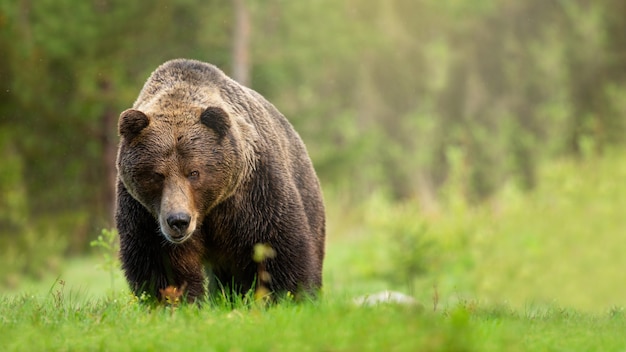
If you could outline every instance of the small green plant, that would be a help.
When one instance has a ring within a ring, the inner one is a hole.
[[[54,284],[50,289],[50,293],[52,297],[54,306],[57,310],[62,309],[64,304],[64,292],[66,283],[65,281],[60,279],[61,278],[57,278],[54,283]],[[55,292],[54,290],[55,286],[58,286],[56,290]]]
[[[426,225],[403,219],[398,219],[398,221],[389,225],[388,229],[391,242],[389,249],[391,266],[393,270],[388,273],[388,277],[392,283],[399,284],[405,284],[410,294],[413,294],[415,289],[414,284],[415,279],[427,273],[428,269],[431,264],[432,260],[433,243],[425,239],[427,229]]]
[[[90,246],[93,247],[99,248],[102,256],[102,262],[97,267],[105,272],[109,272],[111,289],[113,292],[114,288],[115,274],[120,265],[118,257],[119,247],[118,233],[116,229],[103,229],[101,233],[96,240],[90,242]]]
[[[276,252],[270,245],[259,243],[254,246],[253,255],[253,259],[257,264],[257,283],[254,295],[255,301],[260,302],[263,304],[268,302],[271,294],[268,287],[272,279],[266,268],[266,260],[276,257]]]
[[[414,204],[392,204],[384,200],[375,206],[376,211],[370,217],[371,226],[377,238],[377,247],[380,254],[377,259],[377,276],[397,287],[407,289],[411,295],[415,293],[415,283],[417,279],[425,276],[433,265],[437,252],[436,243],[430,239],[428,231],[428,223],[419,217],[420,211]]]

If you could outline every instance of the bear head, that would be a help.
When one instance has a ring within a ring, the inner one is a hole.
[[[206,214],[215,206],[232,195],[246,174],[246,150],[230,115],[224,108],[217,106],[186,108],[152,109],[148,106],[144,109],[129,109],[121,113],[118,128],[121,139],[117,162],[119,178],[130,195],[146,208],[157,220],[162,234],[169,242],[177,244],[185,242],[199,229]]]

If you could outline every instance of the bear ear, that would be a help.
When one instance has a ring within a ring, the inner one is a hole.
[[[209,107],[203,111],[200,116],[200,120],[203,124],[212,129],[218,134],[220,138],[224,137],[227,133],[230,127],[230,120],[228,114],[222,108],[216,107]]]
[[[143,129],[147,127],[149,123],[149,119],[147,115],[142,112],[138,110],[132,109],[128,109],[121,113],[119,120],[118,127],[118,131],[120,135],[129,140],[137,136]]]

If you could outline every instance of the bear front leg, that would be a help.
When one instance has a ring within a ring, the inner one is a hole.
[[[309,296],[313,297],[317,296],[322,285],[322,280],[321,265],[317,260],[313,247],[301,236],[291,236],[284,239],[286,244],[281,246],[277,244],[273,247],[275,251],[275,257],[267,260],[265,263],[265,268],[269,275],[270,279],[270,290],[279,293],[290,292],[298,297],[303,296]]]
[[[118,186],[118,195],[115,219],[120,238],[120,257],[123,271],[131,289],[135,295],[140,296],[144,293],[156,299],[162,299],[163,293],[173,288],[184,289],[182,296],[191,301],[204,295],[204,274],[201,256],[199,239],[192,238],[184,244],[178,245],[168,244],[161,234],[158,223],[150,213],[138,202],[131,196],[120,182]]]
[[[168,286],[172,286],[180,290],[181,294],[189,302],[194,302],[196,299],[201,298],[206,294],[205,282],[207,281],[202,258],[202,244],[200,240],[196,238],[191,238],[183,244],[173,244],[165,243],[163,250],[167,253],[168,259],[164,259],[164,265],[168,282]],[[163,299],[162,295],[159,295],[159,299]]]

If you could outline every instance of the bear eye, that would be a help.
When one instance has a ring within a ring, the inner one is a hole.
[[[146,185],[146,187],[156,188],[160,187],[165,177],[162,173],[146,170],[141,172],[136,175],[136,182],[141,183]]]
[[[165,178],[163,174],[157,172],[153,172],[151,176],[152,181],[156,183],[163,181],[164,177]]]
[[[194,170],[195,171],[190,172],[188,176],[188,178],[193,179],[191,180],[195,180],[199,178],[199,172]]]

